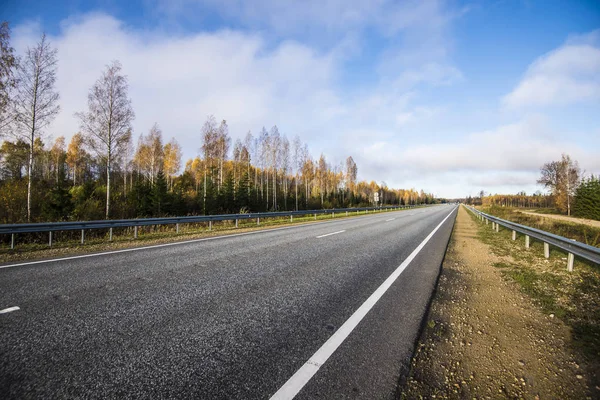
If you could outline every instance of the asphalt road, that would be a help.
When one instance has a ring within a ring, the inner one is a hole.
[[[277,393],[289,398],[292,393],[281,388],[291,379],[298,386],[297,371],[306,365],[317,372],[301,384],[296,398],[395,398],[399,379],[406,373],[419,329],[437,278],[456,214],[454,206],[437,206],[231,236],[125,252],[0,269],[0,311],[19,306],[19,310],[0,313],[0,398],[210,398],[237,399],[268,398]],[[393,273],[402,273],[379,298],[367,302],[372,307],[349,333],[345,324]],[[314,356],[335,333],[335,339],[344,336],[325,363],[316,363]],[[429,235],[430,239],[415,253]]]

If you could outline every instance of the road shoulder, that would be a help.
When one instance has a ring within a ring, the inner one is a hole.
[[[461,206],[456,222],[425,328],[419,341],[408,378],[402,390],[402,398],[476,398],[584,398],[600,394],[597,389],[588,387],[588,377],[581,365],[583,361],[569,347],[571,331],[559,318],[543,313],[528,296],[523,294],[515,283],[503,277],[500,269],[494,266],[509,261],[507,256],[497,256],[478,237],[478,226]]]

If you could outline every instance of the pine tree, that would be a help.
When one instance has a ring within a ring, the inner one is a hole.
[[[58,221],[67,221],[74,209],[74,204],[70,193],[65,184],[64,180],[60,180],[51,190],[48,198],[43,207],[45,213],[48,219]]]
[[[151,200],[153,215],[156,216],[161,216],[169,214],[170,210],[170,201],[168,193],[168,187],[166,179],[164,174],[161,169],[156,176],[154,184],[152,188]]]

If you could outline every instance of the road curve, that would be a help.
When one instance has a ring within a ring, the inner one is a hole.
[[[268,398],[277,393],[289,398],[292,392],[282,390],[297,374],[333,336],[347,330],[348,322],[367,301],[371,307],[311,376],[295,392],[297,398],[388,398],[396,396],[397,382],[407,370],[418,331],[438,275],[456,213],[455,206],[436,206],[259,232],[95,256],[0,268],[0,398],[224,398]],[[374,302],[369,299],[393,273],[400,274]]]

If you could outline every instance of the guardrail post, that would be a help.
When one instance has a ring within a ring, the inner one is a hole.
[[[293,215],[290,215],[290,222],[293,222]]]
[[[209,231],[213,230],[212,229],[212,220],[210,220],[209,223]]]
[[[500,224],[496,223],[496,232],[499,232],[499,225]]]
[[[257,217],[257,225],[260,225],[260,217]]]
[[[84,231],[85,232],[83,228],[81,231],[81,242],[82,246],[84,243],[85,235]]]
[[[525,246],[526,248],[530,248],[530,237],[529,235],[525,235]]]
[[[113,240],[113,228],[111,228],[113,227],[109,228],[109,241],[112,242]]]
[[[15,239],[15,234],[13,234],[15,233],[11,234],[11,249],[14,249]]]
[[[489,219],[486,218],[485,221],[486,221],[486,225],[490,224],[489,223]]]
[[[544,254],[545,258],[549,258],[549,243],[544,242]]]
[[[512,232],[512,239],[513,241],[516,240],[516,232],[514,229]]]
[[[346,211],[346,216],[348,216],[348,211]]]
[[[573,271],[574,261],[574,254],[572,253],[568,253],[568,257],[567,268],[568,272],[572,272]]]
[[[176,232],[178,235],[179,231],[179,223],[176,223]]]
[[[332,212],[332,218],[334,218],[334,212]]]
[[[135,226],[134,229],[134,239],[137,239],[138,237],[138,226]]]
[[[49,247],[53,246],[52,245],[52,236],[53,232],[51,231],[49,231]]]
[[[238,219],[235,219],[235,228],[238,228]]]

